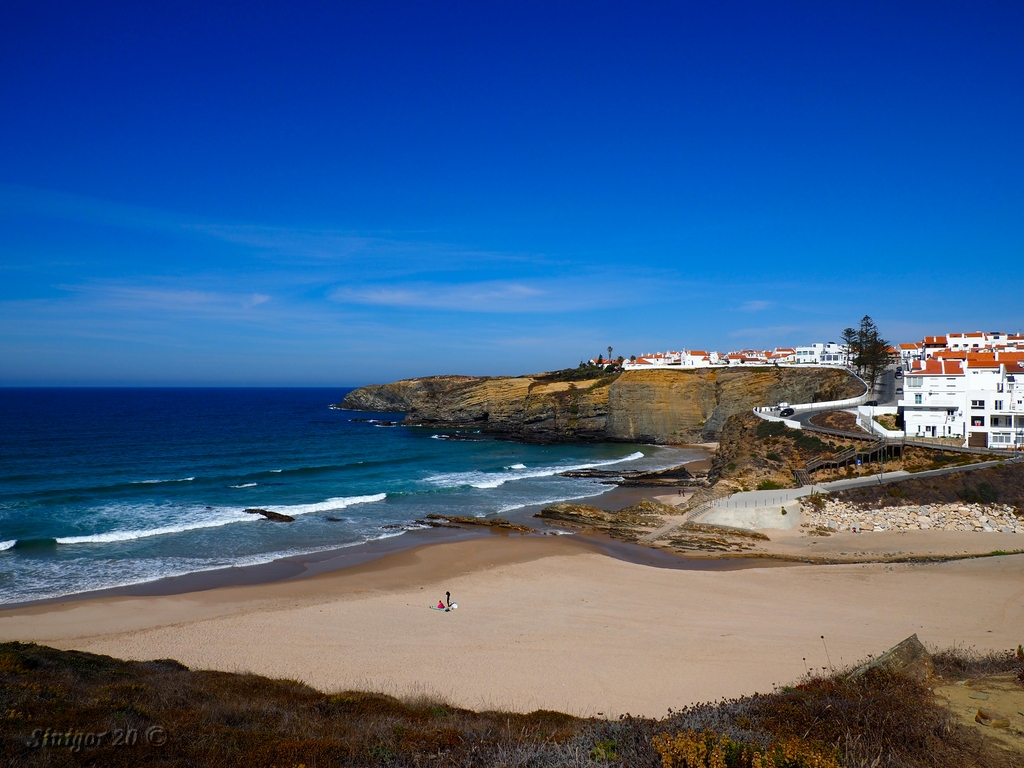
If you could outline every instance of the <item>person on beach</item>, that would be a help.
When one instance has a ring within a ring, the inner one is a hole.
[[[446,607],[450,608],[451,606],[450,592],[446,590]]]
[[[440,610],[448,610],[443,601],[439,600],[437,607]]]

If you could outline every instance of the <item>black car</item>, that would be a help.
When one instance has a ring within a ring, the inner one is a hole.
[[[780,417],[788,417],[793,416],[795,412],[793,408],[785,408],[780,411]]]
[[[877,406],[879,405],[879,401],[875,400],[870,400],[865,403],[865,405],[870,406]]]

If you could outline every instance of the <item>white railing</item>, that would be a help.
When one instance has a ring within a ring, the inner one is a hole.
[[[848,408],[861,405],[870,398],[870,389],[866,383],[858,376],[850,371],[850,375],[853,376],[864,385],[865,389],[864,393],[857,397],[840,400],[790,405],[789,407],[796,411],[803,411],[824,409],[833,410]]]
[[[857,423],[863,428],[880,436],[888,438],[900,438],[906,436],[903,430],[890,430],[873,419],[877,415],[893,415],[897,413],[897,408],[892,406],[866,406],[862,405],[858,407]]]

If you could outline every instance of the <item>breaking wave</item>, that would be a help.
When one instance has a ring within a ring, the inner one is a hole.
[[[266,506],[266,509],[283,514],[298,515],[339,510],[357,504],[377,502],[384,500],[387,496],[386,492],[377,494],[349,497],[338,497],[319,502],[307,504]]]
[[[480,471],[451,473],[436,475],[426,478],[426,481],[441,487],[450,487],[469,486],[482,489],[496,488],[507,482],[517,480],[552,476],[568,471],[575,471],[612,465],[636,460],[644,457],[643,453],[638,451],[619,459],[591,462],[583,464],[559,466],[539,467],[535,469],[518,469],[515,464],[503,473],[485,472]]]
[[[114,543],[156,536],[186,532],[196,530],[219,527],[233,523],[259,519],[258,517],[238,511],[219,515],[210,519],[146,529],[114,531],[80,536],[56,537],[56,542],[63,545],[72,544]]]

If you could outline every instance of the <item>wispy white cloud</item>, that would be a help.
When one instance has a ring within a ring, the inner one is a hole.
[[[319,227],[261,225],[243,222],[212,221],[202,217],[97,198],[17,185],[0,183],[0,212],[21,216],[27,215],[158,234],[162,237],[185,238],[191,245],[217,254],[217,260],[225,260],[224,242],[240,247],[229,253],[260,263],[261,270],[276,265],[288,272],[292,281],[301,282],[303,272],[309,277],[323,276],[325,270],[343,267],[347,274],[370,280],[442,272],[502,269],[514,265],[518,268],[550,268],[556,263],[544,254],[494,250],[450,241],[440,234],[428,232],[352,231]]]
[[[746,312],[758,312],[773,308],[776,304],[772,301],[760,300],[751,300],[745,302],[740,306],[740,310]]]
[[[367,261],[380,272],[399,274],[469,268],[504,263],[547,262],[543,255],[492,251],[439,240],[426,239],[414,233],[398,234],[360,233],[329,229],[272,227],[237,224],[197,224],[188,224],[189,229],[222,241],[245,246],[265,256],[285,256],[291,259],[304,259],[313,264],[349,263]]]
[[[107,282],[98,282],[86,284],[56,286],[61,290],[78,297],[99,309],[135,312],[150,311],[226,316],[231,315],[241,317],[256,307],[271,301],[271,295],[260,293],[234,293]]]
[[[608,280],[602,277],[591,276],[577,280],[554,279],[546,281],[497,280],[460,283],[421,282],[394,284],[372,284],[339,287],[328,294],[331,300],[341,303],[402,308],[484,313],[558,313],[629,305],[639,301],[648,293],[608,290]]]

